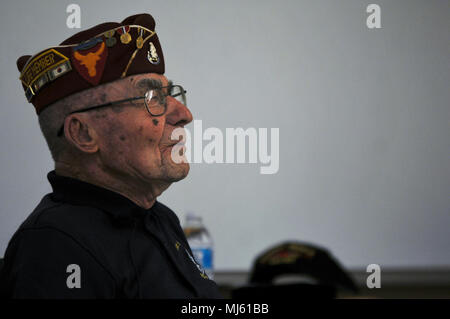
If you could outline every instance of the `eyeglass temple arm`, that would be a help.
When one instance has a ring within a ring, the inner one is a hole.
[[[92,110],[101,108],[118,104],[125,102],[132,101],[145,98],[145,96],[139,96],[141,97],[137,97],[125,99],[117,101],[110,102],[103,104],[79,110],[74,111],[69,113],[68,115],[84,112],[90,111]],[[64,122],[59,130],[58,129],[57,136],[61,136],[63,132],[64,126]]]

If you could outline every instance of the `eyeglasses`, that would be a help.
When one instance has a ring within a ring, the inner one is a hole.
[[[147,110],[150,115],[156,117],[164,115],[167,109],[167,102],[166,97],[170,96],[176,99],[185,106],[186,104],[186,92],[181,85],[171,85],[152,89],[146,92],[144,96],[135,97],[116,101],[114,101],[99,105],[87,107],[83,109],[77,110],[70,113],[66,116],[77,113],[85,112],[89,111],[119,104],[132,101],[143,99]],[[64,122],[57,133],[58,138],[62,136],[64,131]],[[167,89],[168,93],[164,93],[163,89]]]

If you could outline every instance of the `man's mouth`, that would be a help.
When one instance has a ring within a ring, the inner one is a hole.
[[[182,137],[179,137],[181,138],[177,141],[175,141],[171,140],[170,146],[178,145],[183,146],[185,145],[185,140],[184,142]]]
[[[180,148],[184,148],[185,146],[185,142],[183,141],[175,141],[177,142],[165,143],[163,144],[161,148],[162,150],[166,150],[171,149],[175,146],[177,145]]]

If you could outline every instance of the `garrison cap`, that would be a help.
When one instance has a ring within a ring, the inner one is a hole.
[[[332,286],[339,286],[356,292],[358,289],[352,279],[344,270],[337,260],[325,249],[311,244],[292,241],[288,241],[270,248],[257,257],[254,263],[250,280],[251,283],[272,283],[277,276],[284,275],[305,275],[309,276],[319,283]]]
[[[237,288],[232,291],[232,295],[233,299],[251,299],[264,298],[268,299],[287,298],[315,298],[326,299],[335,298],[338,288],[343,288],[358,293],[358,288],[336,259],[325,249],[311,244],[294,241],[288,241],[277,245],[266,250],[259,255],[254,262],[250,278],[248,284]],[[284,282],[280,283],[282,276]]]
[[[38,115],[47,106],[63,98],[78,92],[128,76],[137,74],[150,73],[164,74],[165,68],[162,49],[157,35],[155,31],[155,22],[152,16],[148,14],[137,14],[124,19],[121,23],[113,22],[103,23],[76,34],[64,41],[58,46],[48,48],[32,56],[28,55],[20,57],[17,61],[21,81],[28,101],[33,104]]]

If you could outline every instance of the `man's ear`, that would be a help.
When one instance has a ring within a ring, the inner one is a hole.
[[[71,114],[65,119],[64,128],[64,132],[66,140],[81,151],[85,153],[94,153],[98,151],[98,137],[94,129],[89,124],[84,114]]]

